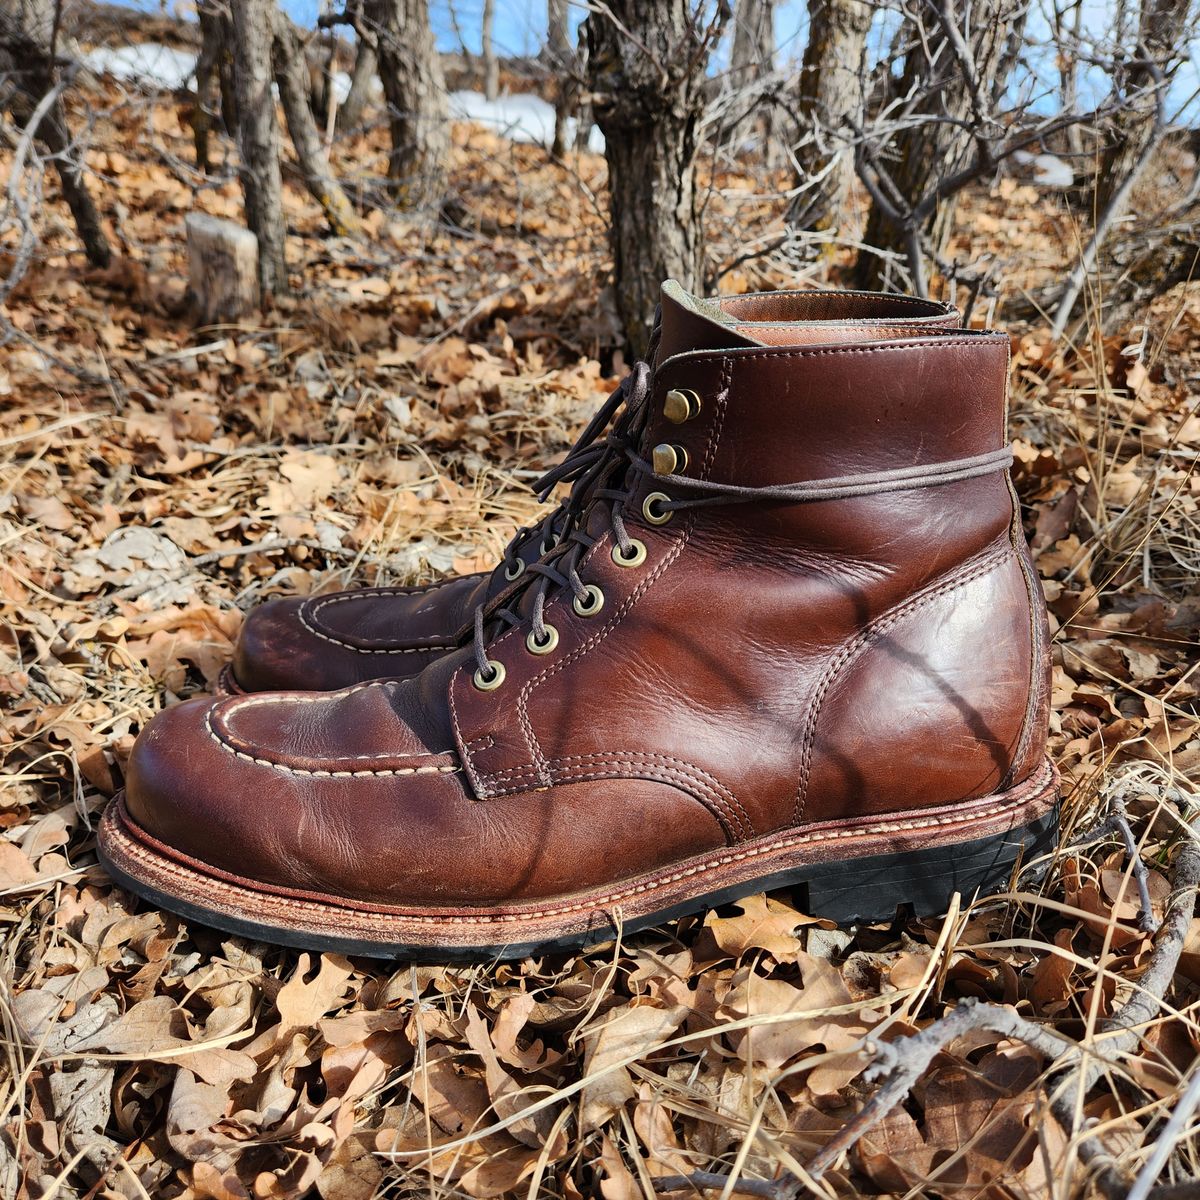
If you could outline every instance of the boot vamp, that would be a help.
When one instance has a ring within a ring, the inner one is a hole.
[[[465,784],[445,701],[448,674],[466,661],[460,652],[412,680],[378,682],[321,697],[276,693],[182,704],[159,715],[137,740],[125,795],[129,816],[147,838],[170,856],[270,890],[329,896],[388,906],[466,906],[565,894],[660,867],[725,843],[724,832],[706,809],[671,785],[655,781],[611,780],[527,791],[486,801],[475,799]]]
[[[454,578],[423,587],[361,588],[312,597],[279,599],[263,604],[250,614],[240,635],[233,662],[233,677],[242,690],[333,690],[369,680],[414,675],[456,646],[456,636],[486,594],[489,576],[481,574]]]

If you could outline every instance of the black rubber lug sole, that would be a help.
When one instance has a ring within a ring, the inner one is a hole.
[[[1017,862],[1027,862],[1054,849],[1058,838],[1058,805],[1043,817],[1026,826],[989,837],[930,848],[916,852],[870,856],[839,864],[805,880],[805,896],[796,898],[808,914],[832,919],[840,925],[873,924],[891,920],[899,909],[906,906],[918,918],[945,913],[952,895],[957,892],[964,902],[1006,890]]]

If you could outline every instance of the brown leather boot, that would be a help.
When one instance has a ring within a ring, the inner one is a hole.
[[[372,679],[411,675],[455,647],[476,606],[494,597],[560,539],[568,522],[587,500],[588,471],[605,451],[604,438],[625,434],[619,423],[623,393],[620,389],[591,422],[567,458],[536,485],[544,501],[560,482],[576,481],[573,493],[536,526],[518,531],[493,571],[412,587],[374,587],[271,601],[253,610],[243,628],[232,663],[221,676],[219,695],[275,689],[332,690]],[[679,350],[788,343],[800,345],[831,341],[867,340],[959,327],[959,315],[953,306],[901,296],[848,292],[782,292],[697,301],[673,283],[663,289],[660,359]]]
[[[1008,338],[970,333],[803,347],[754,345],[685,349],[666,328],[655,373],[639,368],[626,388],[629,440],[615,439],[593,464],[588,507],[553,550],[474,613],[474,635],[414,678],[369,683],[328,695],[281,693],[188,702],[156,716],[134,747],[125,796],[109,806],[100,829],[101,856],[116,878],[153,902],[224,929],[281,943],[355,953],[448,959],[515,955],[582,944],[772,886],[803,886],[808,910],[844,921],[889,918],[901,903],[923,914],[1007,883],[1014,862],[1052,843],[1058,778],[1045,753],[1048,665],[1044,606],[1018,519],[1005,435]]]

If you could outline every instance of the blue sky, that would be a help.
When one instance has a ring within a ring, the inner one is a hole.
[[[534,55],[543,43],[546,26],[546,0],[495,0],[495,40],[500,54]],[[461,45],[456,25],[468,49],[478,52],[482,0],[430,0],[431,18],[440,48],[447,51],[457,50]],[[776,39],[781,66],[801,56],[807,35],[807,0],[781,0],[776,9]],[[1032,53],[1033,71],[1014,81],[1013,89],[1043,112],[1055,110],[1057,81],[1052,50],[1046,49]],[[1084,35],[1100,40],[1112,33],[1119,5],[1116,0],[1083,0]],[[1200,71],[1194,58],[1177,76],[1170,98],[1175,109],[1188,106],[1183,116],[1195,121],[1200,105],[1191,97],[1200,85]],[[1035,44],[1048,42],[1053,0],[1033,0],[1026,34]],[[297,23],[313,25],[319,12],[335,5],[319,0],[280,0]],[[1108,87],[1103,74],[1094,69],[1080,80],[1080,100],[1088,105],[1100,101]],[[131,5],[150,11],[166,10],[190,17],[194,12],[194,0],[130,0]],[[887,45],[889,13],[876,20],[871,43],[877,54]],[[572,25],[583,19],[586,10],[582,4],[571,3]],[[716,57],[714,67],[719,70],[727,50],[723,47]]]

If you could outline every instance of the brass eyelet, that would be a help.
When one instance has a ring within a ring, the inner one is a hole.
[[[645,562],[647,555],[647,549],[644,543],[637,539],[630,539],[632,554],[626,558],[619,543],[612,547],[611,556],[614,563],[621,567],[632,568],[640,566]]]
[[[546,636],[545,642],[539,643],[536,637],[536,633],[531,629],[526,638],[526,646],[530,653],[537,655],[546,655],[551,653],[557,646],[559,642],[559,635],[557,629],[548,623],[544,625]]]
[[[665,525],[674,517],[674,510],[665,510],[655,511],[655,504],[670,503],[672,498],[664,493],[656,491],[647,494],[643,501],[642,510],[645,520],[652,525],[658,526]]]
[[[596,584],[586,584],[586,591],[590,599],[590,604],[583,604],[578,596],[573,599],[573,607],[576,614],[582,617],[591,617],[600,612],[604,605],[605,599],[603,591]]]
[[[488,660],[488,665],[491,673],[488,677],[482,670],[478,669],[473,674],[473,684],[476,689],[485,692],[494,690],[500,687],[505,681],[506,673],[503,663],[495,660]]]
[[[504,574],[505,579],[511,582],[521,577],[525,570],[525,563],[522,559],[517,559],[512,563],[505,565]]]
[[[660,443],[653,448],[652,455],[652,469],[656,475],[665,476],[684,473],[687,468],[689,459],[685,448],[676,444],[666,443]]]
[[[663,412],[667,420],[676,424],[681,424],[698,416],[701,409],[701,399],[697,393],[689,389],[673,389],[668,391],[664,399]]]
[[[546,539],[541,542],[539,546],[539,556],[545,556],[550,550],[554,549],[556,544],[554,539]]]

